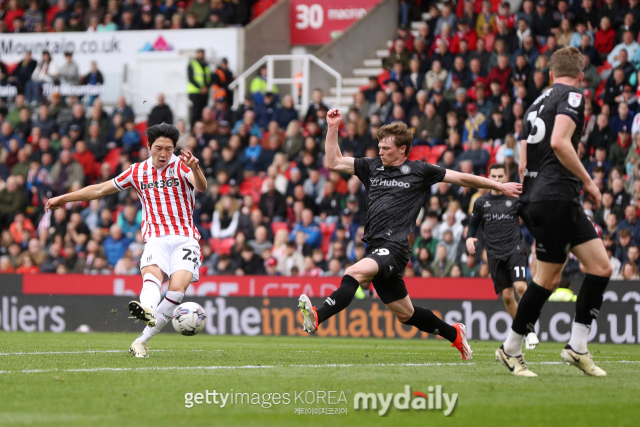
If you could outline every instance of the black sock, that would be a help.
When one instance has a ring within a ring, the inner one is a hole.
[[[422,307],[414,307],[414,315],[404,324],[414,326],[420,330],[429,333],[439,335],[453,343],[457,337],[457,330],[452,326],[437,317],[432,311]]]
[[[340,287],[336,290],[327,298],[322,306],[316,310],[318,317],[318,324],[331,317],[346,308],[352,301],[359,286],[359,282],[353,277],[349,275],[345,275],[342,280]]]
[[[512,326],[513,331],[521,335],[526,335],[531,332],[534,332],[535,325],[540,315],[542,307],[548,299],[552,292],[538,285],[534,282],[531,282],[521,299],[518,308],[516,316],[513,321]]]
[[[610,278],[588,274],[587,274],[584,280],[581,288],[578,294],[576,302],[576,309],[575,322],[591,326],[592,320],[597,318],[603,301],[603,295]]]

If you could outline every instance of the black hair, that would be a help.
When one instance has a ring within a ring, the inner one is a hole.
[[[148,139],[148,141],[150,148],[157,138],[161,137],[165,137],[171,139],[175,149],[175,147],[180,136],[179,130],[175,126],[163,122],[163,123],[149,127],[145,132]]]
[[[504,169],[506,173],[506,171],[507,169],[505,165],[501,163],[495,163],[491,165],[490,164],[489,171],[490,171],[494,169]]]

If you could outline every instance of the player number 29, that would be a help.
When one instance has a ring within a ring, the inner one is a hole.
[[[383,255],[381,256],[389,255],[389,250],[385,248],[379,248],[381,249],[375,249],[372,253],[372,254]]]
[[[526,268],[524,267],[520,267],[516,266],[515,268],[514,266],[515,274],[516,278],[526,278]],[[519,269],[521,269],[522,276],[519,275],[520,271]]]
[[[541,142],[544,138],[546,131],[546,127],[544,121],[538,117],[544,108],[543,104],[538,111],[533,111],[528,114],[527,119],[530,124],[531,131],[527,139],[527,144],[537,144]]]

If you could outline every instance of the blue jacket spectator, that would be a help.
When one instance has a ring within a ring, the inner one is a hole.
[[[278,116],[279,112],[279,108],[275,102],[273,94],[271,92],[267,92],[264,98],[264,102],[260,104],[257,104],[255,109],[256,121],[259,127],[266,130],[268,126],[271,121],[277,121]]]
[[[108,262],[111,267],[115,266],[118,260],[123,257],[131,241],[129,238],[125,237],[120,226],[116,224],[113,224],[110,229],[108,238],[106,238],[103,244],[103,248]]]
[[[472,102],[466,105],[466,109],[469,117],[465,120],[462,137],[462,141],[466,142],[475,138],[482,140],[488,139],[487,138],[489,127],[489,123],[486,117],[482,114],[478,112],[476,104]]]
[[[141,229],[142,215],[142,210],[136,212],[136,208],[131,205],[125,207],[123,211],[119,214],[117,219],[117,223],[121,228],[123,233],[126,238],[132,241],[135,239],[135,233]]]
[[[640,221],[638,221],[638,217],[637,210],[636,206],[628,205],[625,209],[625,219],[619,223],[619,230],[625,229],[629,229],[631,236],[633,242],[640,242]]]
[[[318,225],[314,221],[313,212],[309,209],[303,209],[301,216],[301,221],[297,223],[292,230],[290,236],[291,241],[295,241],[295,236],[298,231],[301,231],[305,233],[307,237],[306,243],[314,248],[319,248],[321,243],[322,234]]]
[[[473,139],[471,143],[471,148],[468,150],[460,154],[459,159],[461,161],[471,161],[473,164],[473,173],[477,175],[486,175],[486,168],[490,159],[489,153],[482,147],[479,139]]]
[[[247,110],[244,114],[242,120],[238,120],[235,124],[232,130],[232,134],[236,135],[242,125],[247,126],[249,135],[254,135],[261,139],[263,135],[262,131],[258,125],[255,121],[256,117],[255,113],[251,110]]]
[[[250,171],[258,171],[258,161],[263,150],[258,138],[252,135],[249,140],[249,145],[244,151],[241,160],[243,166],[245,170]]]
[[[515,68],[515,58],[520,55],[522,55],[526,58],[529,65],[534,69],[536,61],[540,54],[535,44],[533,36],[529,36],[524,39],[522,48],[519,49],[513,54],[510,65],[512,69]]]
[[[122,138],[122,147],[125,151],[129,153],[139,151],[141,144],[141,140],[139,132],[135,128],[135,126],[132,118],[127,120],[125,126],[126,130]]]
[[[294,107],[293,99],[290,95],[286,95],[283,99],[281,108],[279,109],[277,119],[280,128],[286,129],[289,124],[292,120],[298,120],[299,116],[297,111]]]
[[[11,125],[8,121],[4,121],[0,129],[0,142],[5,149],[9,151],[9,141],[12,139],[16,139],[19,143],[21,149],[24,144],[22,139],[15,133],[14,133]]]

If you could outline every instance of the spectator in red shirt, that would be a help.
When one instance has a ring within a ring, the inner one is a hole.
[[[19,5],[17,0],[9,0],[4,16],[5,25],[9,33],[14,32],[14,22],[15,18],[23,16],[24,11]]]
[[[93,179],[97,176],[96,160],[93,154],[88,150],[85,141],[78,141],[75,146],[76,150],[72,157],[81,165],[84,171],[85,176],[89,177]]]
[[[476,32],[470,28],[469,20],[462,19],[457,22],[458,30],[454,36],[449,49],[453,54],[458,54],[460,51],[459,44],[460,46],[460,41],[465,40],[467,41],[469,48],[472,51],[476,49],[476,43],[478,36]]]
[[[17,274],[36,274],[40,272],[39,268],[35,265],[33,260],[30,255],[28,255],[28,254],[24,256],[22,260],[22,264],[16,271]]]
[[[15,217],[9,228],[12,238],[16,242],[21,242],[23,235],[23,231],[30,231],[32,235],[35,235],[35,228],[33,224],[30,219],[26,218],[23,213],[18,213]]]
[[[611,23],[608,17],[605,16],[601,18],[600,29],[596,33],[594,46],[599,53],[604,54],[608,54],[613,49],[616,32],[611,26]]]
[[[487,77],[486,81],[491,81],[496,80],[500,82],[501,89],[502,93],[507,92],[507,85],[510,79],[511,75],[511,69],[508,63],[508,57],[505,55],[500,55],[498,58],[498,65],[492,68]]]
[[[516,21],[515,15],[510,13],[510,2],[504,1],[500,6],[498,15],[496,16],[495,29],[497,33],[498,23],[501,21],[506,21],[507,27],[510,31],[514,29]]]

